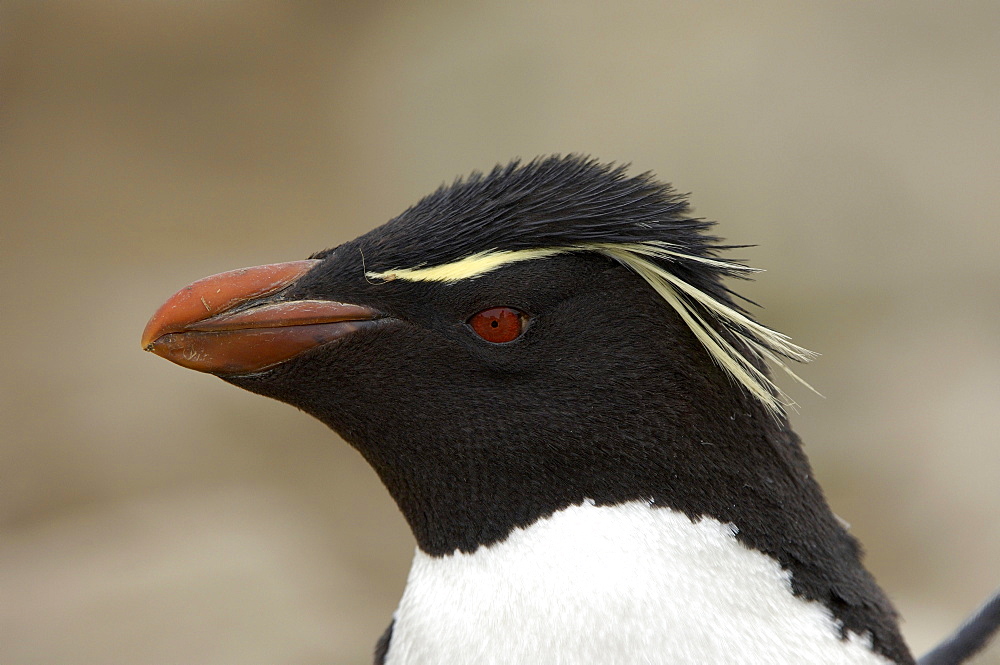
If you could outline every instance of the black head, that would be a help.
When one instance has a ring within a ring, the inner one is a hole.
[[[727,311],[738,312],[720,278],[743,267],[717,260],[718,241],[705,233],[710,223],[690,217],[685,199],[647,175],[628,178],[623,169],[569,156],[506,166],[438,190],[387,224],[351,242],[312,256],[321,262],[280,295],[285,300],[332,300],[370,306],[383,315],[375,324],[257,374],[223,377],[241,387],[297,405],[341,433],[376,469],[406,515],[422,548],[431,553],[470,550],[505,537],[511,529],[585,498],[607,503],[644,498],[704,515],[704,501],[731,506],[749,472],[781,477],[797,492],[800,462],[782,414],[731,376],[680,312],[629,264],[601,249],[616,247],[667,248],[672,254],[644,257]],[[739,350],[747,364],[765,370],[739,326],[674,289],[710,331]],[[483,339],[469,323],[478,312],[506,307],[522,315],[523,328],[514,340],[498,344]]]
[[[257,372],[222,375],[230,383],[301,407],[336,430],[371,462],[407,519],[421,548],[432,556],[477,549],[562,508],[589,500],[601,505],[640,500],[737,525],[743,543],[774,557],[792,572],[795,592],[828,605],[847,630],[872,633],[878,650],[903,659],[906,653],[887,602],[859,562],[858,548],[829,511],[782,411],[780,397],[767,377],[764,359],[806,359],[808,353],[750,319],[734,302],[721,278],[746,275],[749,268],[717,258],[722,246],[708,232],[711,223],[690,216],[685,199],[647,174],[629,178],[623,169],[572,156],[511,165],[443,187],[385,225],[357,239],[313,256],[308,271],[265,300],[270,303],[334,302],[369,308],[363,326]],[[476,315],[498,308],[513,313],[512,328],[498,339],[483,339]]]

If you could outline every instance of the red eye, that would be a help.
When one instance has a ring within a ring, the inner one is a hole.
[[[497,344],[509,342],[516,339],[523,333],[527,317],[523,312],[509,307],[496,307],[479,312],[471,317],[468,322],[477,335],[486,341]]]

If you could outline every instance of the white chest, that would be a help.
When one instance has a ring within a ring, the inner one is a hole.
[[[694,663],[886,663],[858,636],[841,641],[837,624],[825,606],[792,596],[789,574],[774,560],[737,542],[732,526],[707,518],[693,524],[684,514],[638,502],[611,507],[573,506],[512,533],[506,540],[473,553],[434,558],[417,551],[399,608],[386,661],[387,665],[533,664],[560,665]]]

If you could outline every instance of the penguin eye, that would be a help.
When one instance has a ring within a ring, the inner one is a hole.
[[[524,330],[528,318],[526,314],[516,309],[508,307],[496,307],[484,310],[470,317],[468,323],[475,333],[485,341],[496,344],[510,342],[520,337]]]

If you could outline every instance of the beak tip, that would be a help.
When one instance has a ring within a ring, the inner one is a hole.
[[[225,311],[237,303],[272,293],[285,287],[298,279],[322,261],[314,259],[303,260],[239,269],[204,278],[186,286],[169,298],[153,315],[146,325],[140,341],[143,349],[164,356],[158,351],[157,340],[166,334],[183,331],[191,324]]]
[[[163,326],[157,321],[159,312],[150,319],[143,331],[140,341],[142,349],[146,351],[154,351],[154,346],[156,341],[162,334]]]

